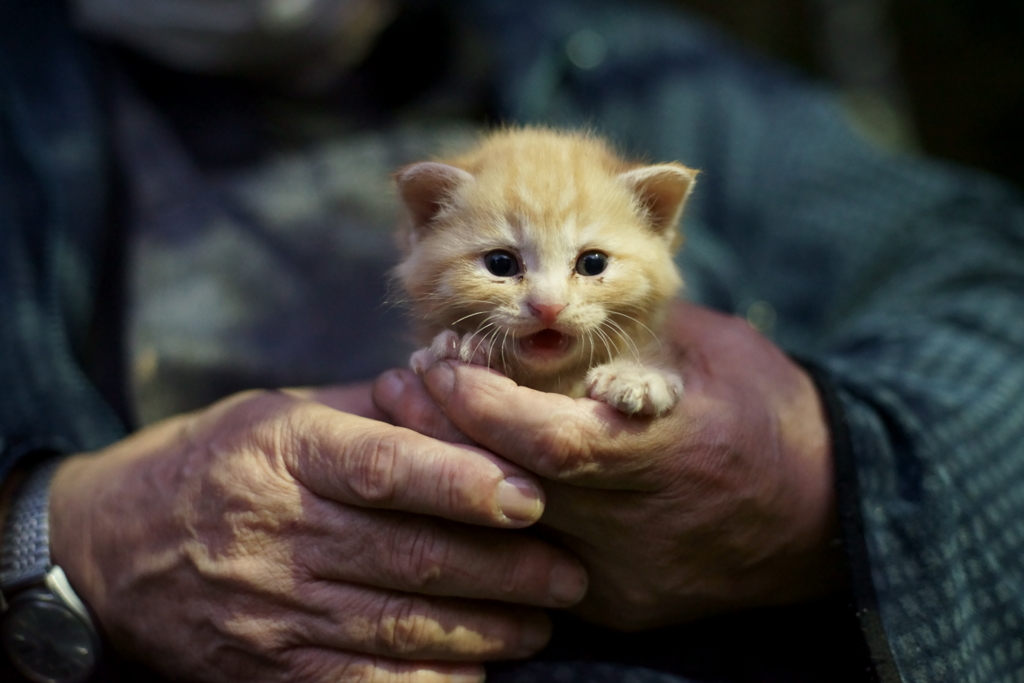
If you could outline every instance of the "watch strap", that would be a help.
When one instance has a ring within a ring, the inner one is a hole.
[[[0,592],[6,595],[22,586],[43,581],[51,565],[49,526],[49,494],[51,481],[58,467],[64,460],[64,456],[54,456],[47,459],[33,468],[14,494],[4,523],[0,548]]]

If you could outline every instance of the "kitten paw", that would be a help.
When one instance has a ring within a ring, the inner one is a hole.
[[[672,409],[683,395],[683,382],[677,374],[647,367],[631,361],[614,361],[592,368],[586,376],[587,394],[590,398],[604,402],[627,414],[661,415]]]
[[[488,366],[491,349],[490,343],[474,334],[467,334],[460,338],[456,332],[449,330],[445,330],[436,335],[429,347],[416,351],[411,355],[409,363],[411,369],[418,374],[422,374],[434,363],[441,360],[456,360],[469,364]]]

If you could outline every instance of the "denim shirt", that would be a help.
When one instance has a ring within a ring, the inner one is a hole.
[[[96,300],[107,248],[104,242],[113,221],[111,198],[112,159],[93,57],[73,35],[57,3],[16,0],[0,4],[0,388],[0,478],[23,456],[44,451],[73,452],[97,449],[126,434],[123,422],[89,374],[96,366],[92,338],[102,302]]]

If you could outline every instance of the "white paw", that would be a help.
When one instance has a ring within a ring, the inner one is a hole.
[[[627,414],[661,415],[672,409],[683,395],[683,382],[677,374],[647,367],[631,361],[617,360],[591,369],[586,376],[587,394],[590,398],[602,401]]]
[[[449,330],[445,330],[436,335],[429,347],[416,351],[411,355],[409,363],[411,369],[418,374],[422,374],[434,363],[441,360],[456,360],[466,363],[487,366],[490,360],[491,348],[490,342],[474,334],[467,334],[460,338],[456,332]]]

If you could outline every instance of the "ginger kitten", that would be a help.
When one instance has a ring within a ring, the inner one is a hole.
[[[600,138],[584,133],[531,128],[502,130],[486,137],[477,147],[455,159],[408,164],[394,175],[411,223],[402,236],[405,255],[395,271],[412,304],[426,348],[414,353],[409,364],[418,373],[437,360],[448,358],[491,366],[523,386],[603,401],[628,414],[660,415],[670,410],[682,395],[682,380],[670,367],[657,337],[667,305],[683,284],[672,256],[682,241],[677,226],[697,172],[676,163],[641,165],[619,159]]]

